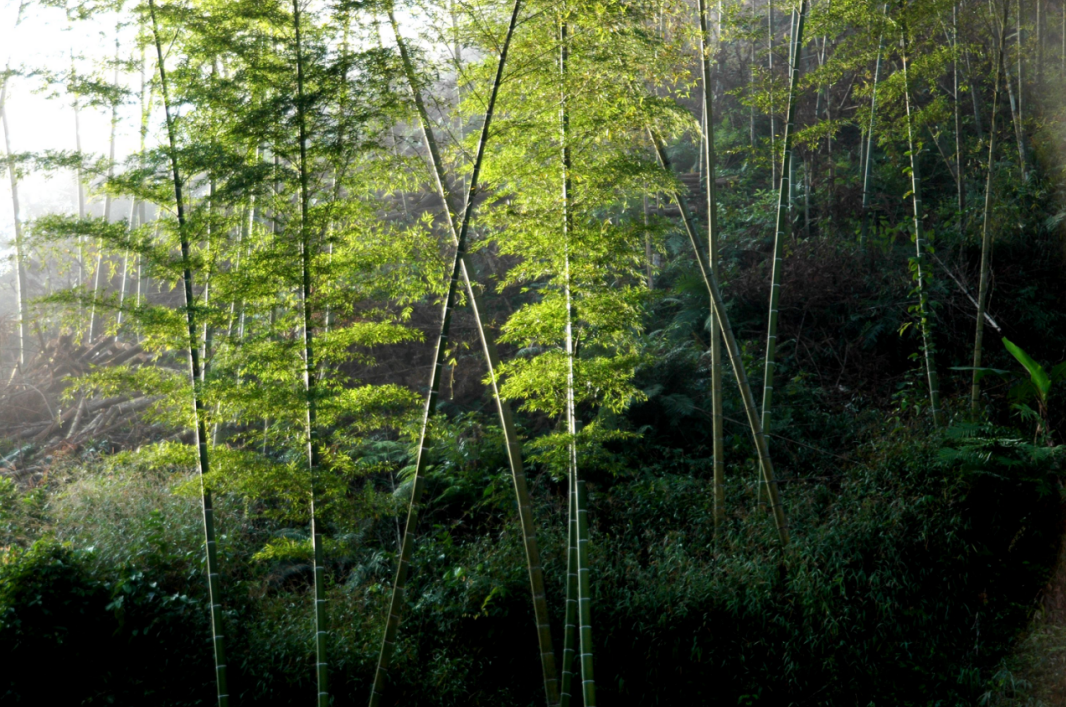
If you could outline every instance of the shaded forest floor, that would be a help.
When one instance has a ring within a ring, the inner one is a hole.
[[[1029,625],[1019,638],[993,680],[994,688],[982,699],[982,704],[1022,707],[1066,707],[1066,536],[1064,538],[1054,572],[1034,612]]]

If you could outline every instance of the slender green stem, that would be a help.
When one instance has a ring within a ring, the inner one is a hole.
[[[710,33],[707,0],[699,0],[698,4],[700,36],[701,74],[703,89],[703,110],[705,129],[703,144],[705,164],[706,213],[709,267],[717,278],[719,270],[716,182],[716,156],[714,138],[713,88],[712,83]],[[709,314],[712,400],[713,473],[714,495],[714,520],[716,528],[720,526],[725,517],[724,476],[724,446],[722,379],[721,326],[712,306]]]
[[[370,698],[371,707],[379,706],[388,681],[388,672],[402,614],[405,586],[414,544],[414,538],[425,480],[425,471],[427,463],[427,445],[430,419],[435,411],[450,328],[451,318],[466,248],[466,242],[490,127],[508,53],[521,7],[521,0],[515,0],[505,39],[502,45],[496,72],[486,110],[464,204],[463,218],[458,232],[455,256],[453,261],[426,403],[409,507],[393,589],[386,628]]]
[[[319,452],[317,422],[317,375],[313,344],[313,315],[311,297],[311,262],[312,256],[311,229],[308,220],[310,205],[310,167],[307,154],[306,103],[301,21],[302,17],[299,0],[293,0],[293,20],[295,39],[297,78],[296,114],[298,126],[299,150],[300,210],[301,299],[304,359],[303,364],[303,380],[305,397],[305,434],[310,486],[310,524],[313,558],[316,673],[318,707],[328,707],[330,702],[328,688],[328,628],[326,611],[324,561],[320,520],[317,515],[318,496]]]
[[[481,300],[469,274],[465,254],[461,262],[461,274],[480,340],[503,433],[515,491],[531,588],[547,705],[554,705],[559,702],[559,689],[544,580],[530,498],[522,457],[522,452],[510,405],[500,394],[496,371],[500,363],[495,344],[481,317]],[[458,234],[453,214],[459,210],[453,208],[452,199],[435,135],[426,108],[406,43],[400,33],[391,3],[387,10],[404,71],[415,102],[424,141],[428,150],[436,189],[443,205],[443,212],[454,243],[458,244]]]
[[[912,185],[913,218],[916,250],[915,259],[920,328],[923,341],[923,348],[929,388],[931,413],[936,426],[941,427],[946,424],[945,414],[941,408],[939,382],[935,361],[932,326],[928,303],[926,257],[927,243],[925,238],[923,222],[924,217],[919,162],[919,146],[915,139],[909,83],[909,64],[906,23],[903,14],[903,0],[900,0],[901,16],[900,20],[901,32],[900,36],[901,58]]]
[[[1006,30],[1009,12],[1009,0],[1004,0],[996,68],[994,76],[993,99],[989,137],[989,147],[982,231],[982,244],[977,305],[977,318],[973,359],[973,371],[970,406],[971,415],[977,416],[980,400],[979,369],[982,365],[984,325],[990,271],[991,231],[990,223],[991,219],[992,191],[997,111],[1000,91],[1000,83],[1004,60],[1004,49]]]
[[[770,428],[777,341],[783,249],[784,242],[790,229],[789,212],[792,172],[791,165],[793,135],[795,127],[795,117],[799,68],[803,32],[808,6],[807,0],[800,0],[798,18],[794,25],[790,44],[793,48],[789,70],[789,86],[787,100],[786,122],[782,142],[783,153],[775,229],[764,370],[761,422],[764,435]]]
[[[576,654],[578,608],[577,531],[576,490],[571,479],[568,475],[568,512],[567,573],[565,606],[564,637],[561,672],[560,707],[569,707],[572,701],[573,662]]]
[[[686,231],[695,254],[700,273],[722,327],[723,338],[740,392],[759,459],[764,481],[768,489],[771,509],[782,546],[789,545],[789,533],[766,440],[748,378],[744,368],[739,346],[733,333],[716,277],[705,262],[691,215],[685,202],[676,192],[672,198],[678,204]],[[671,168],[664,144],[659,136],[649,128],[649,132],[658,158],[664,169],[670,172]]]
[[[866,137],[865,159],[863,165],[862,219],[860,235],[860,248],[864,247],[868,231],[869,215],[869,207],[871,180],[872,151],[874,143],[874,136],[876,109],[877,92],[883,49],[883,33],[880,34],[871,94],[870,111],[870,117]],[[884,4],[884,13],[887,17],[888,4]]]
[[[559,37],[560,43],[559,69],[560,87],[560,135],[562,166],[562,205],[564,288],[566,313],[565,332],[565,348],[567,359],[566,400],[566,418],[568,437],[570,487],[575,490],[574,501],[576,544],[578,647],[583,703],[584,707],[595,707],[596,702],[591,633],[591,599],[589,573],[587,509],[584,493],[584,482],[579,480],[577,446],[577,425],[575,395],[575,377],[574,310],[571,273],[571,242],[574,230],[573,205],[572,162],[570,140],[570,121],[567,85],[569,62],[568,27],[565,17],[560,23]]]
[[[208,441],[205,423],[205,413],[200,388],[201,370],[197,340],[196,308],[191,258],[191,248],[186,223],[183,183],[179,169],[176,127],[170,107],[164,59],[154,0],[148,0],[154,42],[157,54],[160,88],[168,139],[182,262],[182,275],[187,333],[187,352],[193,408],[193,420],[198,459],[204,531],[213,648],[214,652],[218,705],[227,707],[229,703],[218,561],[216,547],[212,497],[202,481],[209,470]]]

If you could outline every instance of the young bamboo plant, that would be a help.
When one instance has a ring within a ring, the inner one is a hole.
[[[189,365],[189,377],[192,396],[193,428],[198,457],[202,513],[204,525],[208,588],[218,701],[219,707],[228,707],[229,701],[225,652],[218,562],[216,547],[212,497],[202,481],[209,470],[208,442],[204,405],[200,388],[201,368],[197,331],[196,304],[190,240],[186,222],[183,182],[179,168],[176,126],[169,99],[164,56],[155,0],[148,0],[152,34],[156,50],[160,92],[166,125],[172,179],[181,252],[185,323],[187,331],[186,353]]]
[[[394,581],[385,633],[372,687],[370,707],[379,707],[387,683],[387,678],[403,608],[405,586],[414,543],[414,537],[424,486],[430,418],[434,415],[448,340],[452,313],[457,291],[460,272],[466,250],[466,242],[489,132],[509,49],[521,7],[521,0],[515,0],[504,40],[500,49],[500,54],[486,109],[470,178],[465,197],[462,221],[458,231],[455,255],[453,259],[424,413],[415,470],[415,474],[397,570]]]
[[[918,312],[929,391],[931,412],[935,427],[943,427],[946,423],[946,417],[941,407],[939,381],[935,361],[932,326],[929,309],[927,285],[928,273],[925,261],[927,247],[923,223],[924,215],[920,174],[918,144],[915,139],[909,80],[909,64],[907,34],[903,0],[900,0],[900,35],[901,61],[912,187],[913,221],[916,249],[915,265],[916,287],[918,298]]]
[[[463,281],[481,343],[503,433],[515,490],[530,580],[546,698],[549,706],[559,702],[559,690],[543,574],[523,462],[521,446],[514,423],[510,403],[500,395],[496,371],[499,361],[495,343],[482,321],[480,298],[472,283],[464,254],[460,264]],[[399,52],[404,72],[411,90],[434,178],[434,183],[452,239],[458,246],[458,234],[453,213],[460,213],[453,203],[438,146],[407,45],[400,33],[391,2],[386,9]]]

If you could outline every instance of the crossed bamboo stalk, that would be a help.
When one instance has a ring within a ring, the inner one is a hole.
[[[386,627],[370,700],[371,707],[380,706],[402,615],[404,594],[424,484],[430,418],[435,412],[450,324],[460,276],[466,289],[488,369],[494,398],[503,431],[516,494],[531,586],[546,698],[549,706],[559,703],[559,690],[542,571],[519,442],[510,406],[500,394],[496,371],[499,361],[494,342],[482,322],[480,301],[469,274],[466,258],[467,236],[490,127],[509,49],[521,7],[521,0],[515,0],[486,109],[475,158],[463,205],[461,225],[456,229],[452,200],[439,151],[407,46],[401,35],[391,2],[387,7],[387,14],[400,52],[403,69],[411,91],[431,163],[437,195],[441,198],[446,222],[456,248],[444,308],[423,420],[414,480]]]

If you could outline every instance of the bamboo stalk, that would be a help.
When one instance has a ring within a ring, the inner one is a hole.
[[[573,230],[572,185],[572,163],[570,143],[570,125],[567,82],[569,57],[568,26],[565,18],[560,24],[560,45],[559,68],[561,89],[560,102],[560,134],[562,165],[562,210],[564,273],[564,288],[566,312],[565,335],[565,349],[567,358],[566,413],[569,453],[569,469],[570,487],[575,490],[576,569],[577,573],[578,654],[581,671],[582,700],[584,707],[596,707],[593,652],[591,638],[591,599],[589,574],[587,505],[584,490],[584,482],[579,479],[576,437],[578,431],[575,400],[575,362],[574,327],[575,311],[573,300],[570,259]]]
[[[788,220],[792,175],[792,144],[795,122],[800,51],[808,4],[806,0],[800,0],[799,11],[791,42],[794,52],[789,67],[790,72],[785,129],[782,143],[783,151],[774,239],[774,243],[765,356],[761,421],[764,435],[770,427],[773,394],[773,382],[776,365],[776,350],[784,240],[788,237]]]
[[[1010,1],[1004,0],[996,67],[994,75],[993,98],[989,139],[989,147],[983,217],[981,257],[977,303],[977,316],[973,360],[973,374],[971,386],[970,413],[976,418],[978,412],[980,399],[980,387],[978,371],[982,364],[985,311],[990,270],[991,240],[991,215],[993,174],[997,111],[999,98],[999,88],[1004,60],[1004,48]]]
[[[572,701],[573,660],[576,655],[576,647],[578,612],[577,586],[578,582],[577,563],[577,536],[576,489],[568,477],[568,506],[567,571],[564,628],[564,640],[562,656],[560,698],[559,707],[569,707]]]
[[[452,312],[466,248],[466,241],[490,127],[508,53],[517,22],[522,0],[515,0],[505,38],[500,51],[500,55],[486,110],[470,179],[466,192],[462,222],[457,235],[458,240],[451,270],[448,292],[445,300],[441,324],[423,419],[414,479],[408,513],[390,605],[388,618],[371,694],[370,707],[379,707],[387,682],[387,676],[403,609],[403,599],[409,565],[413,551],[414,537],[425,482],[426,454],[430,418],[435,412],[446,348],[448,342]]]
[[[719,277],[719,238],[717,220],[716,185],[716,157],[714,135],[713,89],[711,79],[710,39],[707,0],[698,0],[699,48],[701,56],[701,76],[703,87],[703,99],[702,110],[704,118],[703,160],[706,166],[705,179],[706,213],[709,266],[715,277]],[[714,525],[719,528],[725,517],[724,476],[724,444],[722,378],[721,325],[712,306],[709,314],[712,402]]]
[[[221,594],[215,536],[213,505],[210,492],[204,487],[203,478],[209,471],[209,460],[204,408],[199,386],[201,375],[195,311],[194,281],[191,262],[191,248],[186,225],[183,183],[179,169],[176,129],[170,105],[162,44],[157,21],[155,0],[148,0],[154,43],[156,48],[161,94],[167,132],[182,260],[182,275],[187,333],[187,352],[193,408],[194,437],[197,448],[208,579],[208,584],[218,703],[219,707],[228,707],[229,700],[222,620]]]
[[[543,573],[521,447],[509,402],[500,395],[496,372],[499,362],[496,346],[481,317],[481,300],[470,276],[464,253],[461,263],[461,274],[481,345],[503,434],[515,491],[531,589],[546,699],[549,706],[559,702],[559,689]],[[418,113],[420,126],[433,172],[435,187],[443,205],[443,211],[453,242],[458,246],[459,239],[453,214],[458,212],[451,204],[452,199],[438,145],[422,96],[406,42],[400,33],[391,3],[387,8],[388,16],[401,57],[401,61]]]
[[[903,9],[903,0],[899,0],[901,13],[900,22],[901,29],[900,40],[903,83],[911,173],[913,216],[916,250],[915,260],[919,303],[919,322],[923,343],[924,357],[930,394],[930,407],[935,426],[942,427],[946,425],[946,419],[940,404],[939,380],[935,363],[932,328],[928,304],[928,294],[926,288],[927,273],[925,263],[927,244],[925,239],[923,221],[924,216],[919,165],[918,145],[915,139],[909,83],[909,61],[907,43],[907,30]]]
[[[321,528],[317,515],[318,495],[319,454],[317,419],[317,378],[314,352],[311,292],[311,268],[312,248],[308,214],[310,208],[309,169],[307,150],[306,107],[300,0],[292,0],[296,55],[297,85],[296,115],[299,141],[300,218],[300,241],[301,275],[300,302],[302,318],[303,358],[303,382],[305,398],[304,430],[310,482],[310,527],[312,540],[315,630],[314,639],[316,656],[317,706],[329,707],[330,701],[328,689],[328,630],[326,612],[324,561]]]
[[[675,192],[673,197],[679,208],[687,234],[694,251],[701,276],[707,289],[722,327],[723,338],[740,392],[763,474],[764,482],[769,490],[769,497],[771,509],[782,546],[789,546],[789,533],[776,481],[766,439],[738,345],[732,329],[716,277],[704,261],[692,218],[681,195]],[[670,172],[671,166],[662,141],[655,132],[648,129],[658,158],[664,169]]]
[[[875,123],[877,91],[884,43],[883,30],[880,34],[871,94],[870,117],[866,138],[865,159],[863,169],[862,220],[860,235],[860,249],[864,246],[868,231],[872,154]],[[887,17],[888,4],[885,3],[883,12]]]

